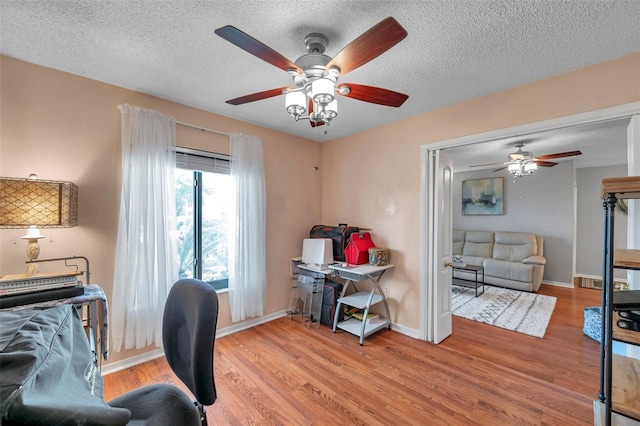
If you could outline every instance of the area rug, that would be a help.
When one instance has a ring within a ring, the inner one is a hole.
[[[544,337],[547,327],[556,303],[555,297],[491,286],[485,286],[485,292],[475,298],[475,289],[453,285],[452,290],[452,311],[453,315],[540,338]]]

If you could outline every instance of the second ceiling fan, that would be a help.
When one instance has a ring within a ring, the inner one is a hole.
[[[289,73],[293,79],[293,86],[287,86],[246,95],[226,101],[230,105],[239,105],[286,94],[286,111],[296,120],[308,118],[312,126],[327,124],[337,116],[337,107],[336,94],[362,101],[392,107],[399,107],[408,99],[408,95],[382,88],[352,83],[338,84],[338,78],[376,58],[408,36],[406,31],[393,17],[388,17],[371,28],[350,43],[332,58],[324,54],[328,41],[327,37],[319,33],[312,33],[305,37],[305,45],[308,52],[293,62],[254,38],[232,26],[228,25],[214,30],[217,35],[249,53]]]
[[[534,157],[532,152],[521,150],[525,146],[525,142],[516,142],[513,147],[518,148],[516,152],[510,153],[506,162],[474,165],[469,167],[483,167],[495,165],[500,165],[502,166],[492,171],[495,172],[508,169],[510,173],[517,177],[527,174],[531,174],[536,170],[538,166],[547,167],[552,167],[559,163],[548,160],[577,156],[582,154],[580,150],[550,154]]]

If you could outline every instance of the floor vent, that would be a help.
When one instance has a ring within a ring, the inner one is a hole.
[[[579,287],[597,289],[602,289],[602,281],[601,279],[585,277],[577,277],[577,282]],[[614,280],[614,290],[628,290],[629,288],[627,282],[617,281]]]

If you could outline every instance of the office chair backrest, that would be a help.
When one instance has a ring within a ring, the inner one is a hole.
[[[171,289],[166,302],[163,319],[163,344],[166,358],[171,368],[194,395],[199,403],[203,405],[212,405],[217,397],[215,388],[213,360],[214,356],[214,347],[218,313],[218,299],[216,291],[208,284],[202,281],[194,279],[184,279],[176,282]]]

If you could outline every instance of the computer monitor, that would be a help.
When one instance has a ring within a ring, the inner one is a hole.
[[[332,239],[314,238],[303,239],[302,262],[308,266],[308,267],[320,270],[328,268],[328,265],[334,262]]]

